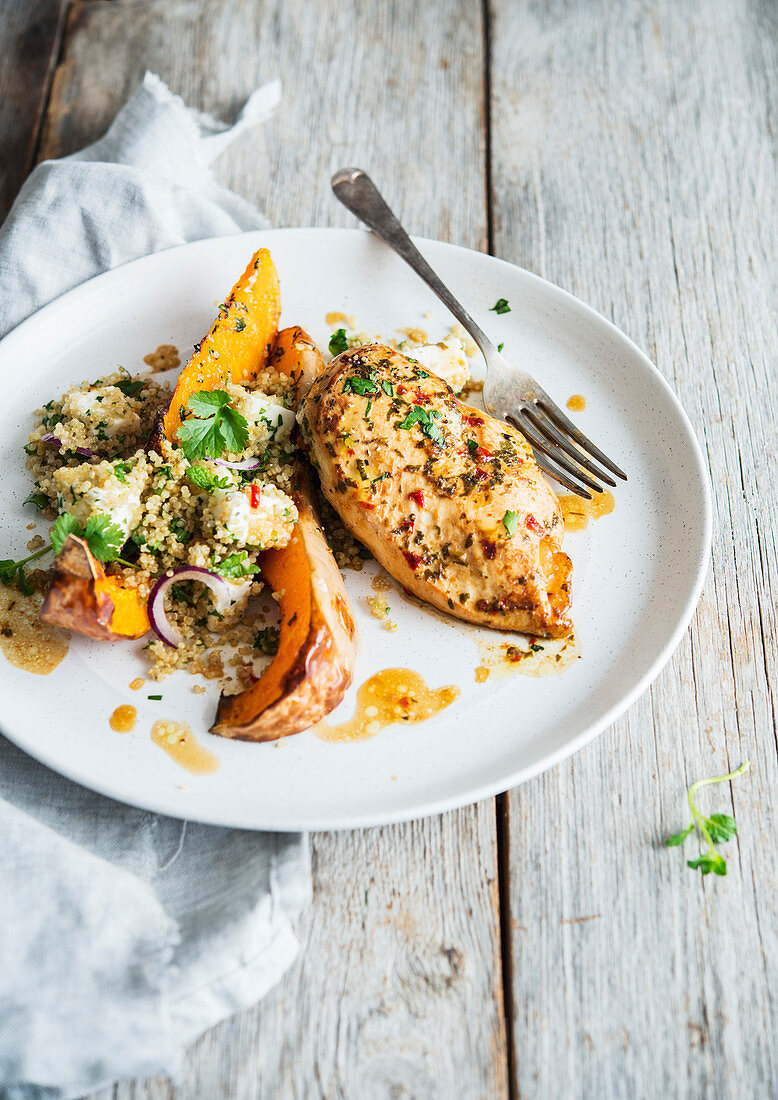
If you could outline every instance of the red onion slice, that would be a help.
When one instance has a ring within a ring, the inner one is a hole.
[[[85,457],[100,457],[99,452],[85,448],[77,447],[73,449],[76,454]],[[59,438],[50,433],[48,433],[41,438],[43,442],[62,448],[62,443]]]
[[[183,641],[183,637],[178,629],[169,621],[164,608],[165,595],[169,587],[176,582],[191,580],[198,581],[209,587],[214,594],[216,610],[222,613],[228,609],[233,602],[232,587],[224,578],[202,567],[190,566],[182,566],[173,571],[172,576],[166,576],[159,579],[151,591],[148,602],[149,619],[152,627],[164,644],[174,648],[179,648]]]
[[[217,465],[234,469],[247,470],[259,469],[262,465],[262,459],[256,458],[252,458],[236,462],[229,461],[216,458],[211,460]]]

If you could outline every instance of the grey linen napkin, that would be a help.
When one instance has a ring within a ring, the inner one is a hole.
[[[0,737],[0,1098],[75,1097],[118,1078],[178,1073],[183,1045],[226,1016],[255,1003],[287,970],[299,950],[291,923],[310,897],[308,854],[304,836],[253,833],[182,822],[118,804],[55,775]],[[256,90],[232,128],[190,110],[155,76],[149,73],[101,141],[70,157],[40,165],[27,181],[0,233],[0,336],[55,296],[96,274],[138,256],[197,239],[255,229],[267,223],[251,205],[215,183],[208,165],[242,129],[269,116],[281,97],[277,81]]]

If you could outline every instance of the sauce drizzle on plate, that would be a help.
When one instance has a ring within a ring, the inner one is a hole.
[[[157,720],[152,727],[151,734],[152,741],[161,748],[180,766],[194,774],[207,774],[215,772],[220,767],[219,758],[197,741],[188,725],[172,720]]]
[[[432,690],[421,675],[411,670],[402,668],[388,668],[374,674],[358,689],[356,713],[350,721],[334,726],[322,721],[313,729],[317,736],[328,742],[347,742],[372,738],[386,726],[400,722],[417,723],[425,720],[447,707],[459,697],[461,691],[453,684]]]

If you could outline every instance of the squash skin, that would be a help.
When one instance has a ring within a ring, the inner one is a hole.
[[[84,540],[71,534],[66,539],[60,552],[55,559],[55,573],[52,585],[44,600],[40,614],[41,621],[102,641],[135,639],[143,636],[150,628],[145,604],[135,589],[124,588],[117,579],[107,576],[100,562],[95,559]]]

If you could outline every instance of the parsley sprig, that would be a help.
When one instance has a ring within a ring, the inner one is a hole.
[[[503,298],[499,298],[493,307],[490,307],[490,311],[494,311],[498,314],[503,314],[511,311],[511,308],[507,299]]]
[[[211,391],[198,391],[189,397],[187,407],[191,414],[178,429],[178,440],[188,460],[192,462],[208,457],[214,458],[226,453],[240,453],[248,443],[248,426],[244,416],[231,407],[229,394],[219,389]]]
[[[750,761],[746,760],[738,769],[724,775],[700,780],[692,784],[688,791],[688,800],[691,813],[691,818],[686,828],[680,833],[670,836],[665,843],[669,846],[680,846],[697,826],[708,846],[708,851],[703,853],[696,859],[687,861],[687,865],[693,869],[699,869],[704,876],[711,872],[724,877],[727,873],[726,859],[716,850],[715,845],[726,842],[736,835],[737,827],[734,818],[727,814],[715,813],[705,818],[695,804],[694,797],[697,790],[704,786],[729,781],[745,773],[750,768]]]

